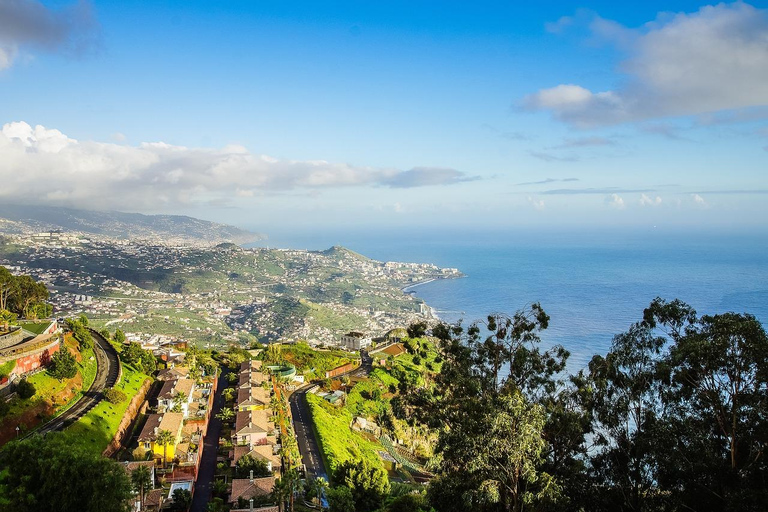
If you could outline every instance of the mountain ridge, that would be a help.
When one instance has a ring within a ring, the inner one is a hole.
[[[7,233],[35,230],[39,231],[50,230],[76,231],[90,234],[129,239],[150,238],[178,239],[183,241],[215,244],[225,242],[243,244],[266,239],[266,235],[250,232],[233,226],[182,215],[149,215],[138,213],[76,209],[64,207],[9,204],[0,204],[0,218],[9,222],[0,223],[0,228]]]

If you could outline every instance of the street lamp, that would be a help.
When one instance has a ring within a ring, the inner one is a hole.
[[[17,425],[15,429],[16,431],[16,435],[18,438],[20,431],[20,427]]]

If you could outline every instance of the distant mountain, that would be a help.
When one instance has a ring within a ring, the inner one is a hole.
[[[148,215],[110,211],[91,211],[59,207],[23,205],[0,204],[0,230],[7,233],[51,230],[76,231],[126,239],[150,239],[154,238],[211,244],[226,242],[241,244],[265,239],[265,235],[249,232],[233,226],[202,220],[186,216],[170,215]]]

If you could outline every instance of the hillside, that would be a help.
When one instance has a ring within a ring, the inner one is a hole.
[[[0,204],[0,219],[6,220],[0,224],[4,233],[26,233],[53,230],[74,231],[123,239],[154,239],[175,240],[213,244],[223,242],[246,243],[264,239],[264,235],[253,233],[231,226],[179,215],[148,215],[110,211],[95,211],[47,206]]]

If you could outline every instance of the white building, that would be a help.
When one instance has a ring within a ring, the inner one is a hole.
[[[346,334],[341,337],[341,346],[348,350],[357,351],[367,348],[372,342],[371,338],[360,332],[353,331]]]

